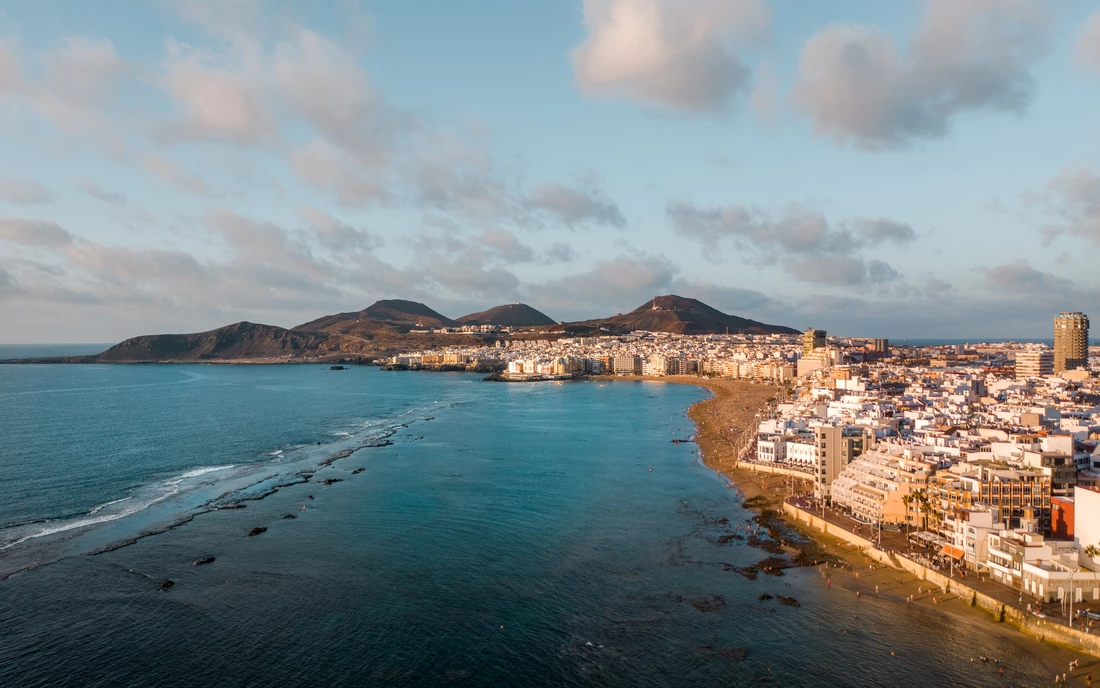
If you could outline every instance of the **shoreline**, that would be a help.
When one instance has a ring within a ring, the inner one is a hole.
[[[1071,659],[1083,659],[1081,667],[1069,676],[1070,685],[1084,685],[1085,674],[1100,674],[1100,660],[1090,654],[1036,636],[1013,624],[999,621],[986,611],[972,606],[953,592],[948,593],[907,571],[876,562],[855,545],[797,522],[783,511],[784,498],[795,488],[786,476],[769,474],[739,467],[736,447],[746,439],[746,433],[755,434],[755,419],[775,397],[782,396],[783,388],[775,384],[688,376],[615,378],[695,385],[708,390],[712,396],[692,404],[686,414],[696,427],[695,438],[703,464],[726,478],[742,497],[743,507],[759,515],[753,519],[764,525],[770,518],[810,541],[812,554],[837,563],[815,566],[828,589],[871,599],[885,600],[919,612],[940,614],[967,625],[983,627],[1023,648],[1052,670],[1064,671]]]

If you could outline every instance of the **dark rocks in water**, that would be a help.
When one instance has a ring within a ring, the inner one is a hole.
[[[346,370],[345,366],[339,365],[334,365],[329,367],[331,371]]]
[[[230,503],[217,507],[217,510],[236,509],[241,509],[246,508],[247,505],[237,502]]]
[[[249,531],[248,536],[255,536],[263,533],[267,531],[267,527],[255,527]]]
[[[160,586],[163,590],[174,586],[174,580],[166,579],[162,581]]]
[[[742,507],[749,509],[764,508],[772,504],[766,496],[758,495],[744,501]]]
[[[779,594],[778,598],[781,604],[796,607],[800,607],[800,605],[796,599],[792,597],[788,597],[780,595]]]
[[[329,478],[322,481],[322,484],[327,485],[331,485],[335,483],[342,482],[342,479],[336,478]]]
[[[310,500],[314,500],[314,496],[312,495],[308,495],[308,499]]]
[[[728,534],[720,536],[716,539],[716,544],[720,545],[724,545],[729,544],[732,540],[738,536],[731,534]]]
[[[744,661],[747,657],[747,649],[736,647],[726,647],[724,648],[717,648],[716,652],[721,656],[729,659],[733,659],[739,661]]]
[[[683,443],[691,443],[695,441],[692,439],[687,439],[675,438],[671,440],[671,442],[676,444]]]
[[[393,445],[395,443],[391,440],[387,439],[379,440],[367,444],[366,446],[370,448],[377,448],[389,446]]]
[[[755,535],[750,535],[747,540],[748,544],[773,554],[779,554],[784,552],[783,548],[781,544],[773,540],[769,539],[761,538]]]
[[[290,513],[286,513],[288,514],[284,514],[283,519],[295,519],[297,515]]]
[[[425,421],[429,421],[434,420],[434,417],[432,416],[428,416],[430,417],[425,417],[421,420]]]
[[[714,595],[696,599],[691,602],[692,606],[701,612],[705,613],[711,611],[716,611],[726,605],[724,598],[718,595]]]
[[[729,519],[725,517],[724,517],[717,519],[712,522],[718,525],[728,525],[729,521]]]
[[[758,596],[758,600],[769,600],[773,599],[773,596],[767,593],[763,593]]]
[[[211,556],[207,556],[194,561],[192,565],[195,566],[199,566],[215,562],[215,557]]]
[[[352,475],[356,475],[365,471],[365,468],[361,467],[352,471]]]

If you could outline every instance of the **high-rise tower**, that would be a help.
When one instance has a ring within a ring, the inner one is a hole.
[[[810,328],[803,333],[803,356],[807,356],[815,349],[826,347],[826,330],[817,330]]]
[[[1088,317],[1080,312],[1062,312],[1053,319],[1054,327],[1054,372],[1058,373],[1086,366],[1088,361],[1089,321]]]

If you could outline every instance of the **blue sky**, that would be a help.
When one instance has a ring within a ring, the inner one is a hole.
[[[592,0],[565,2],[54,2],[44,1],[0,9],[0,289],[0,342],[112,341],[150,332],[205,330],[242,319],[291,326],[326,313],[359,309],[380,298],[419,299],[451,317],[520,299],[562,320],[630,310],[657,293],[693,296],[731,313],[791,326],[894,337],[1046,337],[1057,310],[1100,312],[1100,136],[1100,13],[1094,3],[1027,0],[934,0],[806,3],[787,0]]]

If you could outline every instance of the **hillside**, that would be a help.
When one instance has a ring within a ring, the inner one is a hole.
[[[462,324],[493,325],[504,327],[533,327],[553,325],[557,323],[550,317],[528,305],[519,303],[497,306],[484,311],[467,315],[457,318],[458,322]]]
[[[434,328],[457,325],[455,321],[440,314],[422,303],[406,300],[393,299],[378,301],[362,311],[330,315],[293,327],[293,331],[308,331],[312,332],[331,331],[334,327],[344,331],[353,330],[376,330],[375,323],[382,323],[404,331],[414,328]],[[360,326],[348,328],[340,323],[358,322]]]
[[[691,335],[716,334],[798,334],[797,330],[783,326],[772,325],[724,313],[695,299],[671,295],[654,298],[629,313],[575,324],[592,328],[603,327],[611,331],[634,330],[657,331]]]
[[[130,338],[96,356],[96,360],[107,362],[176,361],[191,361],[237,359],[291,358],[314,352],[325,345],[327,335],[296,332],[279,327],[245,322],[241,322],[202,333],[149,335]]]

